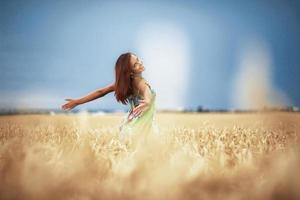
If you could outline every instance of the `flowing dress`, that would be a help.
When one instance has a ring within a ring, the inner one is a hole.
[[[120,131],[120,137],[122,141],[129,141],[136,142],[141,139],[143,140],[147,138],[148,136],[155,135],[157,136],[159,133],[159,129],[155,119],[155,114],[156,112],[155,107],[156,93],[146,81],[146,83],[151,91],[151,100],[148,109],[143,112],[140,116],[134,117],[132,114],[132,112],[135,107],[139,105],[139,100],[142,100],[143,98],[140,94],[128,96],[128,100],[130,105],[130,109],[124,118],[122,124],[121,122]]]

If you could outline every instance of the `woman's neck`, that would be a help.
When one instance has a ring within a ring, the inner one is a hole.
[[[137,79],[143,78],[142,75],[142,73],[137,73],[139,74],[133,74],[132,77],[134,79],[139,78]]]
[[[132,84],[134,90],[134,94],[138,93],[136,91],[138,90],[137,87],[138,84],[143,78],[141,73],[137,74],[133,74],[131,80],[132,80],[131,84]]]

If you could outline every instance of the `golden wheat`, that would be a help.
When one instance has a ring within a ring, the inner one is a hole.
[[[161,134],[138,148],[131,148],[130,144],[120,142],[118,135],[118,128],[122,115],[114,114],[103,116],[96,116],[88,114],[70,116],[64,115],[49,116],[45,115],[0,116],[0,199],[176,199],[180,200],[185,199],[300,199],[300,181],[299,177],[300,163],[299,143],[300,115],[295,113],[263,113],[241,114],[167,114],[159,113],[157,117]]]

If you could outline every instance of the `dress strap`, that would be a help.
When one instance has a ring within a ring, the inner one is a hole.
[[[152,90],[150,84],[144,79],[142,80],[144,80],[146,85],[148,86],[150,90]],[[139,88],[138,91],[137,95],[139,95]]]
[[[151,87],[150,84],[146,81],[145,80],[145,84],[149,86],[148,87],[150,88],[151,91]]]

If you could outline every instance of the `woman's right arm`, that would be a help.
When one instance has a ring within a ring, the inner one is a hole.
[[[62,109],[67,110],[69,110],[73,108],[78,105],[83,104],[87,102],[91,101],[104,96],[109,93],[114,91],[115,90],[115,86],[114,83],[102,88],[97,90],[81,98],[77,99],[65,99],[66,101],[70,101],[69,102],[63,105],[62,108]]]

